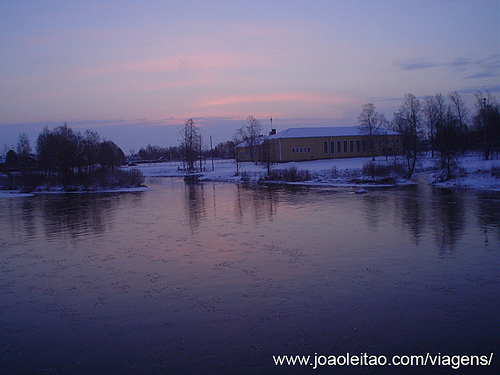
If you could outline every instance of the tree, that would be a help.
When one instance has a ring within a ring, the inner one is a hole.
[[[247,118],[247,125],[242,127],[238,129],[236,138],[246,143],[249,148],[250,156],[251,160],[255,162],[256,160],[256,147],[258,144],[258,140],[262,133],[263,128],[259,121],[252,116],[250,114]]]
[[[439,128],[443,125],[446,109],[445,101],[443,95],[439,93],[434,96],[426,96],[424,99],[424,104],[422,110],[428,130],[429,134],[431,151],[431,156],[434,157],[434,152],[438,146],[440,140],[436,135],[441,133]]]
[[[214,157],[225,159],[230,159],[235,157],[235,146],[236,146],[234,141],[225,141],[227,142],[222,142],[216,145],[214,149]]]
[[[20,133],[16,149],[19,160],[19,164],[22,171],[26,170],[29,166],[29,160],[32,150],[28,137],[25,133]]]
[[[13,150],[9,150],[6,155],[5,162],[7,168],[11,169],[15,169],[19,167],[19,158],[17,153]]]
[[[486,92],[484,96],[480,91],[476,95],[476,114],[474,117],[474,122],[476,130],[482,139],[484,159],[488,160],[493,150],[500,147],[500,106],[490,92]]]
[[[459,148],[463,153],[468,147],[468,138],[467,140],[468,127],[467,123],[469,114],[464,102],[458,93],[459,92],[454,91],[449,94],[449,99],[451,103],[450,108],[453,114],[458,121],[459,135]]]
[[[99,147],[99,163],[102,168],[113,168],[114,166],[118,166],[123,164],[127,161],[123,152],[114,142],[110,141],[103,141]]]
[[[419,100],[412,94],[406,94],[404,101],[398,112],[394,114],[392,125],[393,130],[400,132],[403,136],[403,146],[407,162],[407,178],[411,178],[415,168],[419,146],[422,137],[421,134],[421,125],[422,107]]]
[[[436,135],[439,140],[438,146],[438,150],[440,153],[441,161],[441,165],[446,171],[446,177],[442,178],[447,181],[451,176],[451,162],[460,146],[459,145],[460,131],[458,118],[453,113],[449,106],[440,126],[438,127]]]
[[[48,171],[57,170],[61,183],[65,186],[70,182],[74,174],[74,169],[77,165],[78,157],[78,136],[65,124],[50,131],[46,126],[37,138],[37,149],[38,159],[42,168]]]
[[[199,158],[201,153],[202,143],[202,138],[200,130],[197,128],[192,119],[189,119],[185,121],[184,129],[181,132],[181,146],[183,159],[187,165],[187,170],[190,174],[196,170],[195,166],[196,162]]]
[[[362,110],[358,118],[359,120],[359,128],[361,133],[368,136],[368,144],[369,150],[372,156],[372,161],[375,161],[376,145],[377,136],[380,135],[380,129],[387,124],[387,122],[383,114],[377,113],[375,106],[371,103],[367,103],[362,106]]]
[[[99,162],[99,156],[101,144],[100,136],[97,132],[87,129],[83,135],[78,134],[79,141],[78,144],[78,165],[80,168],[87,167],[90,172],[94,170],[96,166]]]

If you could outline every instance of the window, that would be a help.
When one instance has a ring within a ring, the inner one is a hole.
[[[337,152],[340,153],[341,153],[341,141],[337,141]]]
[[[363,148],[363,152],[366,153],[367,151],[367,144],[366,140],[363,140],[362,144]]]
[[[353,153],[354,151],[354,141],[352,140],[350,140],[350,152]]]
[[[310,152],[311,152],[311,148],[309,147],[307,147],[307,151]]]
[[[360,140],[356,140],[356,152],[359,153],[361,152],[361,146],[360,142],[361,144]]]
[[[348,141],[344,141],[343,144],[344,142],[344,153],[347,153],[348,151]]]
[[[335,143],[336,142],[332,141],[330,143],[330,153],[334,154],[333,153],[335,152]]]
[[[326,140],[324,143],[324,153],[327,154],[328,154],[328,143]]]

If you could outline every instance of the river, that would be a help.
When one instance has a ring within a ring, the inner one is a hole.
[[[120,373],[293,373],[300,369],[275,365],[272,355],[335,355],[368,353],[376,355],[413,354],[491,354],[499,356],[500,320],[500,194],[467,190],[449,191],[424,185],[376,190],[357,195],[354,189],[328,188],[255,187],[223,183],[186,184],[178,178],[149,179],[151,191],[114,194],[50,194],[0,200],[0,373]],[[365,367],[342,368],[342,373],[386,373],[383,368]],[[491,368],[464,368],[475,372],[499,370],[499,358]],[[438,373],[451,371],[449,365],[433,368]],[[334,371],[327,366],[318,370]]]

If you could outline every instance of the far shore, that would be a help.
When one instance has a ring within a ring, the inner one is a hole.
[[[311,177],[307,180],[290,182],[278,180],[272,181],[265,179],[267,172],[265,166],[249,162],[238,163],[238,174],[235,160],[214,160],[213,171],[210,159],[204,162],[202,171],[197,173],[199,182],[207,181],[241,183],[279,184],[312,186],[364,188],[375,188],[405,186],[425,182],[435,187],[458,189],[471,189],[493,191],[500,191],[500,159],[482,160],[482,155],[475,153],[457,157],[456,175],[446,181],[439,181],[435,178],[441,170],[438,166],[440,162],[439,157],[432,158],[428,155],[423,156],[419,160],[412,178],[408,179],[396,175],[373,179],[369,176],[363,176],[362,170],[365,163],[371,162],[371,157],[319,160],[273,164],[271,170],[283,170],[294,168],[298,171],[308,171]],[[183,177],[187,175],[182,169],[182,162],[165,162],[159,163],[141,164],[130,168],[138,168],[145,177]],[[374,163],[387,165],[394,162],[394,158],[377,157]],[[397,162],[404,163],[403,157],[398,157]]]
[[[373,178],[363,175],[362,171],[365,164],[371,162],[371,157],[321,160],[275,164],[271,167],[273,171],[280,171],[294,169],[299,173],[307,170],[308,179],[301,181],[270,180],[266,178],[267,171],[264,165],[248,162],[238,163],[238,174],[235,160],[214,160],[213,167],[211,161],[207,160],[202,164],[203,170],[196,173],[199,182],[217,182],[240,183],[318,187],[331,187],[364,189],[387,188],[413,185],[424,182],[436,187],[454,189],[472,189],[485,191],[500,192],[500,159],[482,160],[481,154],[470,154],[456,158],[456,169],[453,177],[445,181],[438,181],[436,177],[439,173],[439,157],[432,158],[428,155],[419,159],[414,175],[409,179],[394,175],[383,178]],[[73,191],[66,191],[61,188],[43,189],[39,188],[28,192],[13,190],[0,190],[0,198],[11,197],[26,197],[38,194],[62,194],[109,193],[138,192],[151,190],[144,186],[139,187],[120,187],[108,189],[91,189],[77,188]],[[125,170],[138,169],[146,178],[163,178],[167,177],[184,178],[187,174],[183,170],[181,162],[164,162],[139,164],[135,166],[121,167]],[[384,165],[394,163],[394,159],[382,157],[377,157],[374,163]],[[396,162],[403,163],[404,159],[400,156]]]

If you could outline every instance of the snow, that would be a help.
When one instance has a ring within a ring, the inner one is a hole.
[[[321,137],[348,136],[357,136],[362,135],[360,128],[356,126],[357,127],[319,127],[297,128],[291,128],[287,129],[269,137],[271,139],[296,138]],[[399,133],[389,130],[385,130],[380,134],[395,135]]]
[[[30,197],[35,195],[31,193],[22,193],[18,191],[14,190],[0,190],[0,198],[11,198]]]
[[[347,187],[361,189],[377,187],[388,187],[415,184],[413,180],[396,179],[395,183],[389,184],[374,183],[369,181],[363,181],[362,168],[364,164],[371,161],[371,156],[362,158],[351,158],[282,163],[272,165],[272,169],[282,169],[295,168],[299,170],[308,170],[312,176],[312,180],[301,182],[289,182],[285,184],[296,185],[340,187]],[[500,192],[500,160],[482,160],[481,155],[476,154],[458,158],[459,176],[443,182],[435,182],[438,172],[439,158],[432,158],[428,156],[420,158],[415,171],[414,177],[424,176],[429,184],[443,188],[488,190]],[[234,160],[214,160],[214,171],[210,160],[203,163],[204,172],[199,173],[201,181],[213,181],[237,183],[245,182],[256,183],[266,175],[266,168],[262,165],[256,165],[250,162],[239,163],[239,175],[236,176],[236,164]],[[133,167],[125,167],[125,169],[135,168],[141,171],[145,177],[177,177],[182,178],[187,174],[182,169],[182,162],[165,162],[161,163],[140,164]],[[38,191],[31,193],[22,193],[18,191],[0,191],[0,198],[15,197],[28,197],[37,194],[67,193],[63,191]],[[77,191],[73,193],[107,193],[144,191],[149,189],[142,187],[140,188],[126,188],[109,190],[83,191]],[[376,163],[392,163],[391,157],[387,162],[384,157],[376,157]],[[268,181],[267,183],[284,184],[280,181]],[[399,162],[405,162],[401,156]]]
[[[294,167],[300,170],[308,170],[314,178],[310,181],[289,183],[295,185],[338,186],[364,188],[375,187],[394,186],[394,184],[373,184],[368,181],[359,183],[353,182],[353,178],[362,179],[362,168],[364,164],[371,161],[371,157],[355,158],[332,159],[297,162],[281,163],[272,165],[272,169],[285,169]],[[492,168],[500,168],[500,160],[482,160],[480,155],[476,154],[458,158],[458,164],[462,171],[463,176],[455,178],[445,182],[434,182],[435,176],[438,172],[439,158],[432,158],[428,156],[422,157],[417,164],[415,174],[416,176],[425,171],[429,177],[429,183],[439,187],[448,188],[465,188],[485,190],[500,191],[500,176],[492,176]],[[203,164],[204,170],[201,174],[200,181],[249,182],[257,182],[266,175],[266,168],[262,165],[256,165],[250,162],[239,163],[239,175],[235,177],[236,171],[236,164],[234,160],[215,160],[213,172],[210,160]],[[127,168],[138,168],[147,177],[184,177],[185,173],[182,169],[182,163],[168,163],[142,164],[136,167]],[[397,179],[396,185],[406,185],[416,183],[411,180]],[[384,157],[376,157],[376,163],[393,163],[391,158],[386,162]],[[400,157],[399,162],[404,163],[404,159]]]
[[[76,194],[109,193],[139,192],[144,191],[151,191],[151,189],[144,187],[137,187],[133,188],[126,188],[108,189],[104,189],[88,191],[84,190],[72,191],[65,191],[61,188],[50,190],[37,190],[32,192],[26,193],[21,192],[17,190],[0,190],[0,198],[11,198],[32,197],[36,195],[47,194]]]

